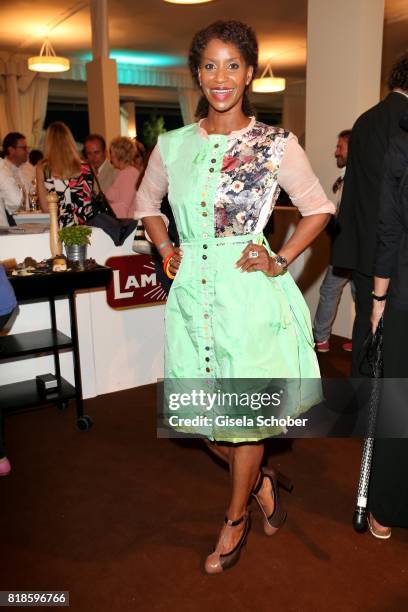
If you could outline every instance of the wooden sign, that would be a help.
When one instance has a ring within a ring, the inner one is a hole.
[[[135,255],[111,257],[106,261],[105,265],[111,267],[113,272],[110,282],[107,287],[107,301],[110,307],[114,309],[120,309],[163,304],[166,300],[166,294],[157,276],[154,262],[150,255]]]

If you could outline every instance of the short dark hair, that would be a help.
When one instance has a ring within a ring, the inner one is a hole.
[[[408,92],[408,49],[397,59],[393,66],[389,75],[388,82],[388,86],[390,90],[398,88]]]
[[[3,150],[6,156],[8,155],[8,149],[11,147],[15,148],[17,146],[18,140],[22,139],[26,139],[24,135],[18,132],[9,132],[5,137],[3,141]]]
[[[338,138],[343,138],[348,140],[350,138],[352,130],[350,129],[345,129],[347,130],[343,130],[338,134]]]
[[[35,166],[39,161],[43,159],[44,156],[41,150],[36,149],[32,149],[29,154],[29,161],[31,165]]]
[[[96,140],[97,142],[98,140],[101,145],[102,148],[105,152],[106,148],[106,142],[102,135],[95,133],[90,133],[86,138],[84,142],[84,147],[87,142]]]
[[[196,84],[199,86],[198,72],[203,51],[211,40],[218,39],[226,43],[231,43],[237,47],[245,61],[247,65],[253,67],[253,79],[255,76],[258,65],[258,45],[255,33],[251,27],[239,21],[233,20],[226,21],[218,20],[195,34],[190,46],[188,62],[192,77]],[[196,112],[196,117],[201,118],[206,117],[208,113],[209,105],[206,98],[202,96],[198,104]],[[242,109],[247,116],[253,115],[253,109],[247,94],[248,86],[244,95]]]

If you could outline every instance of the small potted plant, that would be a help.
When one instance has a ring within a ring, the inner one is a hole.
[[[92,228],[84,225],[73,225],[62,228],[58,233],[60,240],[65,246],[66,255],[68,260],[73,261],[77,261],[81,267],[84,267],[86,256],[86,251],[87,245],[91,243],[89,238],[92,232]]]

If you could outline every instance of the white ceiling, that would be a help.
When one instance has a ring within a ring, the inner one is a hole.
[[[272,56],[274,69],[278,76],[304,77],[306,57],[306,38],[307,0],[223,0],[216,0],[211,3],[193,6],[172,5],[159,0],[109,0],[109,19],[110,41],[112,48],[185,55],[193,32],[216,19],[237,18],[253,26],[259,38],[261,64]],[[73,0],[0,0],[0,49],[15,52],[37,52],[42,42],[47,24],[54,24],[73,7],[80,3]],[[70,55],[91,51],[91,34],[89,8],[86,7],[56,27],[51,35],[51,39],[58,52]],[[408,0],[386,0],[386,17],[384,35],[384,70],[388,69],[395,56],[408,47],[407,33],[408,29]]]

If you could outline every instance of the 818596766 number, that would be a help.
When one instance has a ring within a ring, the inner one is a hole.
[[[0,591],[0,606],[37,607],[69,607],[69,591]]]

